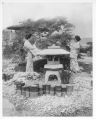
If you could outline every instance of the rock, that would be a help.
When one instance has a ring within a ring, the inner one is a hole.
[[[32,73],[26,72],[19,72],[15,74],[13,79],[17,81],[21,81],[28,82],[29,80],[32,81],[36,80],[37,82],[40,78],[40,74],[36,73],[37,72]]]
[[[3,115],[5,116],[9,116],[16,115],[14,114],[15,112],[15,108],[13,104],[8,101],[10,100],[3,98]]]

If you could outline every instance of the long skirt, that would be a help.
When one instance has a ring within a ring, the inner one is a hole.
[[[78,63],[77,58],[71,58],[70,63],[70,67],[71,71],[75,72],[79,72],[80,69]]]
[[[33,72],[33,62],[32,53],[29,51],[28,50],[27,57],[27,61],[26,68],[26,72]]]

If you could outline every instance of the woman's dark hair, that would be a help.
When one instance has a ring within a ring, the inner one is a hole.
[[[78,42],[79,41],[81,40],[80,36],[76,35],[75,38]]]
[[[29,33],[25,35],[25,39],[29,39],[31,36],[31,34]]]

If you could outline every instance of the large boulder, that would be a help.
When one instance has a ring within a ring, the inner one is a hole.
[[[32,73],[28,72],[19,72],[15,74],[13,78],[15,82],[16,81],[24,81],[25,82],[30,80],[31,81],[37,80],[40,79],[41,76],[39,76],[41,75],[35,72]]]

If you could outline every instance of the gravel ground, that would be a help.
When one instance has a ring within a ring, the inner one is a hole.
[[[16,93],[14,84],[13,83],[14,79],[9,80],[11,81],[3,82],[3,115],[6,116],[92,116],[92,96],[92,83],[91,85],[92,79],[92,75],[87,73],[88,72],[81,72],[83,73],[73,74],[71,78],[73,83],[74,83],[74,90],[72,94],[73,95],[62,97],[54,96],[46,95],[46,96],[44,95],[40,97],[34,98],[26,98],[22,96],[18,96]],[[7,62],[10,63],[10,61]],[[21,76],[21,73],[20,74]]]
[[[76,87],[75,87],[73,92],[72,95],[69,96],[65,95],[65,97],[61,97],[48,95],[44,95],[40,97],[34,98],[24,98],[23,96],[19,96],[16,94],[15,87],[12,81],[12,80],[3,83],[3,97],[8,99],[11,104],[13,104],[15,109],[13,114],[12,112],[11,114],[11,110],[9,110],[9,115],[14,116],[92,116],[92,87],[90,85],[86,87],[86,85],[83,81],[82,83],[83,80],[89,82],[87,80],[83,78],[84,79],[80,81],[80,75],[78,75],[77,78],[79,77],[78,81],[76,84]],[[5,109],[4,107],[3,112],[4,114],[2,115],[8,115],[8,111],[7,114]],[[4,104],[4,106],[6,102],[7,101],[2,101],[5,102]],[[81,76],[84,74],[83,72]],[[87,77],[88,79],[88,76]],[[90,80],[90,77],[89,78]],[[78,83],[80,84],[77,84]]]

